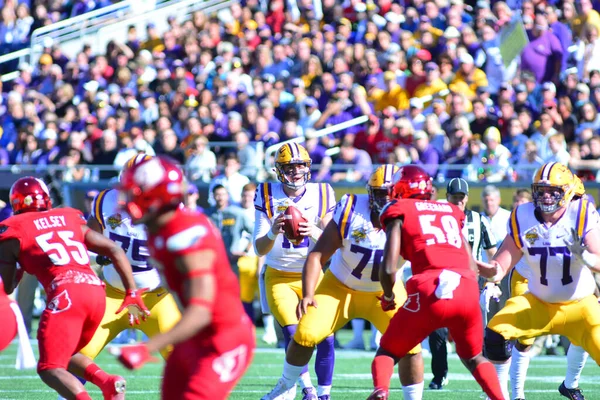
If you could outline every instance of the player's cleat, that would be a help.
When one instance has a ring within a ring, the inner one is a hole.
[[[434,390],[440,390],[445,386],[448,384],[448,380],[445,376],[445,378],[443,378],[441,383],[438,383],[434,381],[431,381],[429,385],[429,389]]]
[[[265,332],[265,333],[262,337],[262,341],[269,345],[273,345],[277,344],[278,341],[277,336],[275,332]]]
[[[566,387],[564,380],[559,387],[558,390],[561,395],[569,399],[574,400],[585,400],[585,398],[581,389],[579,388],[575,388],[571,389]]]
[[[109,379],[102,385],[101,389],[103,396],[104,400],[125,400],[126,385],[126,381],[123,377],[115,375],[111,375]]]
[[[261,398],[261,400],[294,400],[296,395],[296,386],[295,384],[289,389],[282,378],[280,378],[276,385],[271,392]]]
[[[315,388],[313,387],[307,387],[301,390],[303,395],[302,400],[318,400],[318,399]]]
[[[380,388],[376,388],[370,395],[367,399],[368,400],[387,400],[389,395],[389,391],[386,389]]]

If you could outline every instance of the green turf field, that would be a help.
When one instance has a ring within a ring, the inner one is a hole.
[[[374,353],[366,351],[349,351],[339,350],[336,354],[336,361],[332,399],[337,400],[364,400],[371,391],[370,365]],[[14,344],[0,355],[0,400],[9,399],[27,400],[56,399],[56,395],[40,381],[34,370],[22,371],[14,370],[16,348]],[[283,350],[270,348],[261,344],[255,355],[253,365],[232,394],[231,399],[259,399],[273,387],[282,371]],[[545,356],[532,359],[526,386],[526,395],[528,400],[538,400],[565,399],[557,393],[557,388],[564,378],[566,360],[564,356]],[[108,352],[104,351],[98,359],[98,364],[110,372],[122,374],[128,381],[127,399],[145,400],[158,399],[162,362],[157,364],[147,364],[141,371],[129,372],[122,368]],[[444,390],[438,391],[425,390],[424,399],[462,400],[482,398],[480,389],[455,355],[451,355],[450,363],[449,384]],[[588,400],[600,400],[600,385],[599,370],[593,361],[589,360],[584,371],[581,385]],[[396,374],[390,399],[402,399],[402,395]],[[86,385],[94,399],[102,399],[100,392],[91,385]],[[339,336],[340,343],[346,343],[350,338],[350,331],[343,331]],[[426,357],[426,386],[431,378],[429,371],[429,357]]]

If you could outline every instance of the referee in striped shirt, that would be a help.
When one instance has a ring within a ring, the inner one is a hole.
[[[482,253],[484,249],[487,253],[488,259],[492,258],[496,251],[496,240],[492,232],[488,219],[477,212],[466,208],[468,201],[469,185],[463,178],[453,178],[448,182],[446,196],[447,201],[455,205],[465,213],[465,224],[462,232],[471,247],[473,256],[477,260],[482,260]],[[448,335],[448,328],[441,328],[430,334],[429,339],[430,349],[432,356],[431,367],[433,375],[429,388],[435,390],[441,389],[447,382],[448,365],[447,360],[447,350],[446,343]]]

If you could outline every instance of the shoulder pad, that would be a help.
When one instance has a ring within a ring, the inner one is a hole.
[[[179,252],[188,249],[196,244],[203,238],[208,234],[208,228],[202,225],[195,225],[177,233],[167,239],[166,244],[166,248],[171,252]]]

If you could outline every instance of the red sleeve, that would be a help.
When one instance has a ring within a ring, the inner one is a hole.
[[[457,206],[453,205],[454,214],[458,222],[461,229],[461,230],[464,228],[465,220],[466,217],[463,211],[460,210]]]
[[[0,222],[0,241],[3,241],[12,239],[16,239],[21,241],[22,235],[19,229],[15,225],[11,223],[10,219]]]
[[[393,200],[385,206],[382,210],[380,216],[380,222],[383,230],[385,230],[386,226],[386,222],[394,219],[403,218],[405,213],[401,204],[398,200]]]
[[[70,207],[65,209],[66,212],[73,216],[73,221],[78,223],[82,225],[85,225],[87,221],[86,220],[82,212],[79,210]]]

